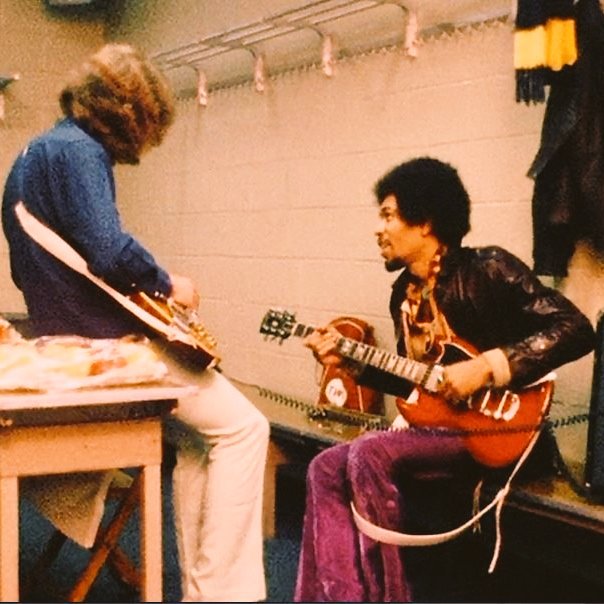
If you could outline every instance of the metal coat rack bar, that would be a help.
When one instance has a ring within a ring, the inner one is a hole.
[[[303,6],[266,17],[259,21],[242,25],[154,55],[153,59],[165,70],[184,66],[198,67],[201,62],[216,56],[236,50],[246,50],[254,54],[253,45],[283,36],[298,31],[312,29],[320,33],[319,26],[326,23],[385,5],[399,6],[407,15],[408,10],[402,2],[395,0],[316,0]]]

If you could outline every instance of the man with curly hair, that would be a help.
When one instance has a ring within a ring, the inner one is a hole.
[[[380,213],[375,234],[387,270],[399,272],[391,291],[390,310],[396,335],[398,354],[429,365],[441,359],[444,345],[463,341],[477,352],[445,364],[444,374],[438,383],[438,394],[448,406],[465,405],[472,394],[492,387],[517,389],[535,382],[555,368],[591,352],[596,341],[590,321],[561,293],[543,285],[522,261],[500,247],[469,248],[461,245],[470,228],[470,199],[455,168],[434,158],[422,157],[402,163],[385,174],[374,187]],[[409,535],[397,533],[408,528],[406,514],[413,499],[409,487],[421,490],[421,480],[440,475],[467,477],[485,474],[485,468],[475,461],[462,434],[445,423],[425,423],[415,414],[417,424],[394,430],[369,432],[350,442],[331,447],[314,458],[307,473],[307,497],[295,601],[331,601],[410,602],[416,598],[405,561],[407,549],[396,544],[410,545]],[[391,393],[413,408],[413,383],[380,367],[370,364],[349,365],[360,383]],[[336,345],[340,335],[328,326],[314,331],[304,342],[323,365],[344,363]]]
[[[84,257],[91,272],[123,293],[142,291],[154,297],[160,294],[194,310],[200,299],[192,279],[164,270],[141,243],[123,229],[117,209],[113,164],[138,164],[144,152],[161,143],[174,117],[174,104],[166,79],[137,49],[125,44],[107,44],[84,62],[61,92],[59,101],[65,117],[49,130],[32,140],[16,159],[5,186],[2,214],[4,232],[9,243],[12,278],[23,294],[35,335],[76,334],[87,337],[114,338],[144,330],[142,324],[92,283],[50,255],[25,234],[15,216],[15,205],[22,200],[29,211],[62,237]],[[198,370],[173,348],[154,342],[173,374],[199,387],[198,395],[179,401],[174,416],[182,423],[173,480],[175,519],[184,601],[252,601],[265,599],[261,519],[264,468],[268,441],[268,420],[215,369]]]

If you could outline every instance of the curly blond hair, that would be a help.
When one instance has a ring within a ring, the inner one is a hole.
[[[167,81],[163,75],[141,52],[130,45],[112,43],[104,46],[87,60],[74,74],[60,94],[60,104],[64,114],[74,119],[79,125],[104,146],[116,163],[138,164],[142,153],[151,146],[159,146],[174,118],[174,101]]]

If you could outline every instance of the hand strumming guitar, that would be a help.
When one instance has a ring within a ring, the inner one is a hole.
[[[171,295],[175,302],[181,305],[194,310],[198,308],[200,300],[199,294],[193,282],[190,278],[176,274],[170,274],[172,289]]]
[[[444,374],[444,380],[440,390],[440,394],[449,401],[455,403],[465,400],[475,392],[481,389],[492,385],[493,377],[493,372],[491,366],[487,360],[482,354],[470,359],[447,365]]]

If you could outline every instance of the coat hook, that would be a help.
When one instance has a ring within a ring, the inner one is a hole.
[[[249,47],[242,47],[246,50],[251,54],[254,60],[254,78],[255,88],[257,92],[261,93],[265,91],[266,75],[266,69],[265,65],[264,54],[258,53],[253,49]]]
[[[206,107],[208,103],[208,96],[207,77],[204,71],[196,67],[194,67],[197,74],[197,94],[196,98],[197,102],[200,106]]]
[[[405,35],[403,48],[406,55],[413,58],[417,57],[418,53],[418,21],[416,11],[407,11],[407,20],[405,28]]]
[[[307,25],[305,26],[318,34],[322,41],[321,66],[324,73],[328,78],[334,75],[334,45],[333,36],[330,34],[326,34],[317,27],[313,25]]]
[[[205,72],[199,68],[196,64],[192,63],[187,63],[182,65],[185,67],[191,68],[195,73],[197,81],[196,82],[196,94],[195,99],[199,106],[207,107],[209,94],[208,91],[207,78]]]
[[[405,15],[406,19],[403,46],[404,53],[408,56],[414,58],[418,56],[418,35],[419,31],[417,13],[403,4],[398,0],[383,0],[382,4],[386,4],[396,6],[402,10]]]
[[[0,121],[4,121],[5,117],[5,100],[4,91],[7,86],[11,83],[15,81],[20,79],[20,74],[14,74],[10,76],[0,76]]]
[[[0,91],[2,91],[11,83],[20,79],[20,75],[17,73],[9,76],[0,76]]]
[[[331,77],[334,72],[333,41],[333,39],[331,35],[323,35],[322,54],[322,69],[326,76]]]

